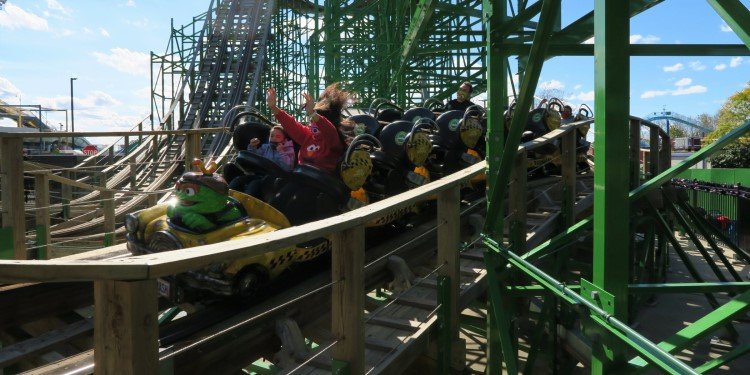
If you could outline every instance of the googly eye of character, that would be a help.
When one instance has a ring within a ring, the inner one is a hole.
[[[194,191],[196,190],[191,187],[187,187],[183,189],[183,193],[184,193],[188,196],[194,196],[196,192]]]
[[[317,128],[319,127],[311,127],[311,131],[314,133],[318,133],[321,131]]]
[[[320,146],[312,144],[307,147],[307,151],[311,152],[320,150]]]

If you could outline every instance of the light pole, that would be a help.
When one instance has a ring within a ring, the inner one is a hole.
[[[70,79],[70,91],[71,113],[71,132],[75,132],[74,123],[74,98],[73,81],[77,79],[78,78],[72,77]],[[75,141],[74,137],[71,137],[71,146],[74,150],[75,148]]]

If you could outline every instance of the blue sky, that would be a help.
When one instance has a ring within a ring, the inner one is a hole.
[[[70,77],[77,77],[75,84],[76,130],[126,130],[149,114],[149,51],[164,53],[170,32],[170,19],[174,18],[175,25],[185,24],[208,7],[209,0],[182,0],[178,2],[162,0],[122,0],[104,1],[82,0],[8,0],[0,15],[0,99],[13,104],[38,104],[52,108],[70,108]],[[655,58],[635,57],[631,65],[631,114],[642,115],[665,108],[690,116],[716,112],[727,97],[744,87],[750,79],[750,57],[673,57]],[[741,43],[704,0],[670,0],[632,19],[631,25],[631,42],[638,43]],[[593,104],[593,57],[570,57],[549,60],[542,71],[540,86],[562,90],[569,102]],[[593,0],[563,0],[563,26],[594,8]],[[47,114],[49,123],[65,123],[64,114],[51,112]],[[749,7],[750,0],[742,0]],[[9,125],[1,120],[0,125]]]
[[[78,77],[74,84],[75,108],[75,127],[77,131],[111,131],[128,129],[150,113],[150,67],[149,51],[164,53],[170,33],[170,19],[175,18],[175,25],[185,24],[195,16],[207,10],[209,2],[205,0],[183,0],[179,2],[162,0],[137,1],[131,0],[96,1],[92,0],[8,0],[0,14],[0,99],[11,104],[28,104],[39,104],[51,108],[70,109],[70,77]],[[65,123],[65,113],[48,112],[49,124]],[[9,125],[1,120],[0,125]]]

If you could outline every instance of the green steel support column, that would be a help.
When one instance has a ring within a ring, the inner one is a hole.
[[[526,69],[521,86],[517,106],[518,110],[514,114],[499,165],[499,173],[496,179],[488,179],[490,186],[485,232],[496,239],[502,238],[503,233],[497,229],[503,228],[502,201],[505,195],[512,165],[515,159],[517,150],[528,114],[523,108],[530,108],[533,101],[533,95],[536,88],[557,14],[560,10],[560,0],[543,0],[539,24],[534,36],[534,40],[529,57],[529,63]]]
[[[506,56],[503,51],[504,37],[500,32],[505,20],[507,12],[507,0],[484,0],[483,7],[484,14],[483,18],[487,26],[487,48],[488,52],[487,59],[487,96],[488,100],[487,111],[487,122],[488,126],[486,148],[486,152],[489,168],[488,181],[497,181],[500,170],[501,151],[504,146],[504,126],[503,109],[507,103],[507,71],[509,67]],[[488,205],[501,210],[502,202],[498,201],[496,205],[490,200],[494,184],[490,184],[490,191],[488,195]],[[489,223],[494,226],[489,230],[495,233],[502,233],[502,220],[498,223]]]
[[[497,357],[496,353],[502,352],[502,358],[506,365],[506,369],[507,373],[514,375],[518,373],[518,358],[516,342],[513,335],[511,335],[513,310],[510,301],[513,297],[505,293],[505,284],[500,281],[500,269],[504,270],[507,263],[497,252],[489,250],[484,253],[484,260],[487,267],[488,279],[488,288],[490,304],[487,314],[492,315],[491,322],[489,329],[489,336],[497,338],[500,342],[500,348],[495,347],[489,347],[491,357]],[[503,370],[501,361],[497,360],[491,361],[488,355],[487,375],[500,374]]]
[[[614,296],[614,306],[607,311],[621,321],[627,321],[628,303],[628,267],[622,266],[629,263],[630,232],[628,222],[630,207],[628,199],[629,187],[628,175],[629,165],[629,156],[628,142],[622,142],[629,138],[630,68],[629,43],[629,2],[596,0],[594,9],[595,25],[595,117],[597,125],[595,129],[596,159],[597,166],[594,178],[594,240],[593,283]],[[613,362],[621,361],[624,354],[623,346],[606,347],[600,343],[593,346],[592,373],[601,374],[609,372]]]
[[[507,57],[503,50],[504,36],[501,32],[507,17],[507,0],[483,0],[483,21],[486,25],[487,55],[487,120],[488,129],[487,133],[486,152],[488,164],[488,181],[497,181],[500,170],[500,160],[504,137],[504,125],[503,110],[507,102],[507,72],[509,68]],[[487,308],[487,334],[486,338],[487,374],[498,374],[502,372],[502,343],[503,337],[500,332],[500,326],[507,326],[507,322],[500,325],[497,319],[498,314],[494,313],[495,306],[501,309],[501,303],[490,297]],[[514,356],[506,361],[515,369],[516,354],[511,349],[503,356]],[[502,233],[502,220],[498,223],[492,223],[491,231],[495,233]],[[488,196],[488,205],[492,205],[498,210],[502,210],[502,202],[500,201],[493,205],[490,201],[491,192]],[[494,284],[497,279],[490,279],[489,284]],[[509,341],[508,333],[505,332],[506,341]],[[500,294],[497,284],[496,296]],[[490,192],[494,185],[490,184]]]
[[[324,4],[324,20],[325,40],[324,44],[325,72],[325,85],[340,81],[339,57],[339,53],[337,53],[336,42],[339,38],[340,32],[339,23],[340,21],[337,16],[336,10],[340,8],[342,4],[340,0],[326,0]],[[314,92],[312,95],[315,96]]]
[[[451,330],[451,290],[450,277],[441,275],[438,279],[438,303],[439,307],[438,314],[438,352],[438,373],[445,375],[450,373],[451,365],[451,346],[453,338]]]
[[[750,11],[738,0],[708,0],[708,2],[716,11],[719,15],[739,37],[748,48],[750,48]]]

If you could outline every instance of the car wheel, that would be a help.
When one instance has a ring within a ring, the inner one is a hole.
[[[236,295],[241,298],[244,299],[250,298],[256,295],[263,279],[263,276],[260,270],[254,267],[247,267],[238,274],[235,279],[235,285]]]

